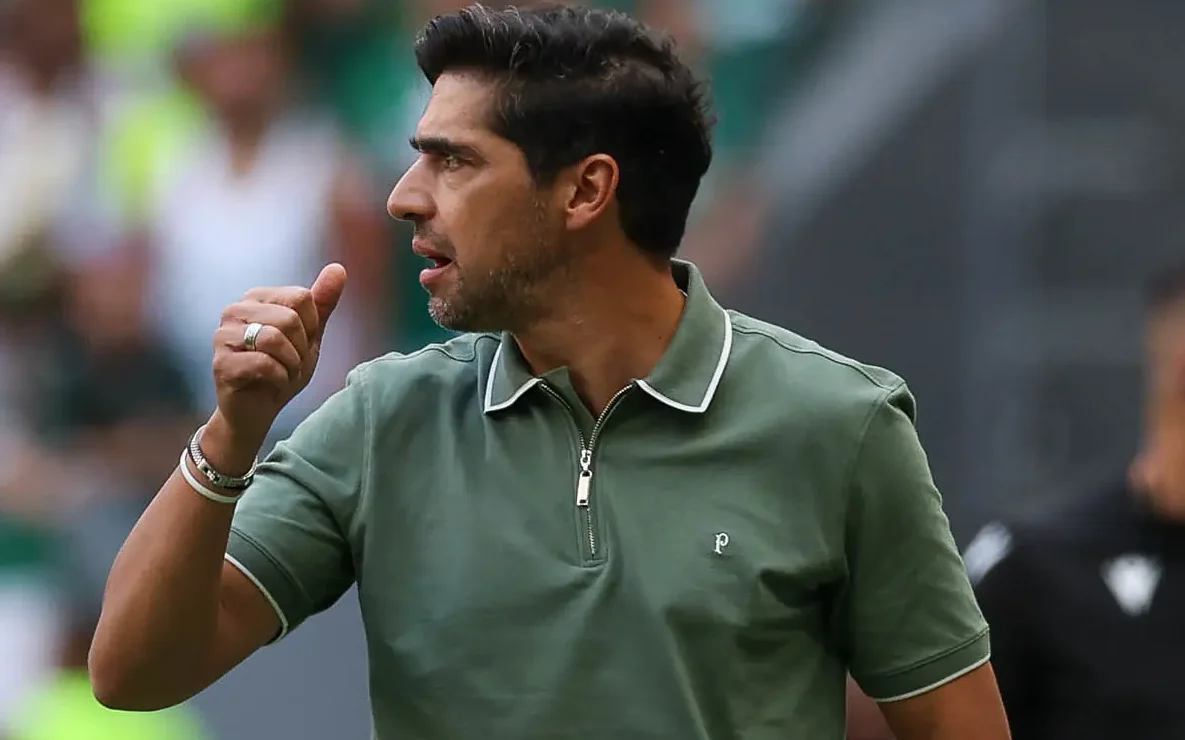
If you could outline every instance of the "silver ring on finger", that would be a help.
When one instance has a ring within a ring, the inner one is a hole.
[[[243,344],[247,351],[257,351],[257,343],[258,337],[265,325],[257,322],[251,322],[245,328],[243,336]]]

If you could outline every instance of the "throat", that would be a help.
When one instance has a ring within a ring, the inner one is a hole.
[[[668,281],[669,288],[645,307],[622,302],[619,306],[575,312],[563,319],[540,322],[529,331],[515,334],[520,351],[534,374],[539,375],[562,367],[566,368],[574,390],[595,419],[632,381],[648,377],[659,363],[674,337],[684,310],[686,296],[672,281]]]

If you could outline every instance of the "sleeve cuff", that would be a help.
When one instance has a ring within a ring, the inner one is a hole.
[[[986,629],[970,640],[949,651],[902,671],[880,676],[869,677],[860,682],[862,690],[877,703],[889,703],[909,699],[932,691],[965,675],[987,663],[990,659],[989,633]]]
[[[298,625],[306,611],[304,607],[305,600],[299,588],[282,567],[254,540],[232,528],[225,556],[225,560],[235,567],[257,587],[275,611],[280,624],[279,633],[269,644],[279,641]]]

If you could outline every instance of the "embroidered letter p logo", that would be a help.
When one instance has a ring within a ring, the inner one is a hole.
[[[715,543],[714,552],[718,555],[723,555],[723,549],[728,546],[730,539],[728,534],[724,532],[720,532],[715,535]]]

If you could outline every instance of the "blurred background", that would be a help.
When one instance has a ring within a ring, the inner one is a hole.
[[[384,215],[385,196],[410,159],[406,142],[429,94],[411,55],[411,38],[425,20],[464,3],[432,0],[0,0],[0,733],[7,740],[46,738],[320,739],[369,737],[364,647],[353,597],[240,668],[182,710],[137,721],[97,710],[81,672],[107,569],[137,514],[174,465],[185,437],[212,407],[208,342],[222,307],[253,285],[307,283],[328,258],[351,266],[352,287],[316,381],[282,421],[282,434],[335,388],[356,361],[391,349],[410,350],[444,337],[428,317],[406,233]],[[1140,436],[1140,282],[1185,246],[1185,91],[1176,72],[1185,67],[1185,5],[1152,0],[614,0],[678,37],[688,58],[715,81],[718,157],[697,205],[685,249],[724,302],[906,376],[920,400],[920,431],[961,543],[987,519],[1062,493],[1084,491],[1122,472]]]

